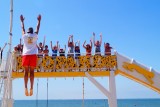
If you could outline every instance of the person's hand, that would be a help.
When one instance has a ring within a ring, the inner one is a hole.
[[[91,37],[90,42],[92,42],[92,38]]]
[[[24,19],[23,15],[20,15],[20,20],[23,22],[25,18]]]
[[[93,36],[95,36],[95,33],[93,31]]]
[[[100,33],[100,37],[102,37],[102,33]]]
[[[38,21],[42,20],[41,19],[41,15],[39,14],[37,18]]]
[[[70,35],[69,38],[72,38],[73,36],[74,35]]]

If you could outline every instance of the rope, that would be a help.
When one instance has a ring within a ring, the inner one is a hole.
[[[47,103],[46,107],[48,107],[48,77],[47,80]]]
[[[39,78],[37,78],[37,87],[36,100],[36,107],[38,107],[38,88]]]
[[[37,88],[36,101],[36,107],[38,107],[38,87],[39,79],[37,77]],[[47,100],[46,107],[48,107],[48,77],[47,80]]]
[[[83,92],[82,99],[83,97],[82,103],[82,107],[84,107],[84,78],[83,76],[83,80],[82,87]]]

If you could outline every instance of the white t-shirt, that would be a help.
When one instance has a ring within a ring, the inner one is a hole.
[[[36,33],[30,34],[32,33],[27,33],[23,35],[22,38],[22,39],[24,43],[23,47],[23,51],[22,55],[30,55],[37,54],[37,49],[38,51],[37,46],[38,35]]]

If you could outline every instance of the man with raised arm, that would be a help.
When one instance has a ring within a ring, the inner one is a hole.
[[[27,96],[31,96],[33,95],[33,91],[34,75],[34,68],[36,67],[37,57],[37,44],[38,34],[40,26],[41,19],[41,15],[40,14],[37,18],[38,21],[37,26],[35,33],[32,27],[29,27],[27,32],[25,32],[24,23],[24,19],[23,15],[20,16],[22,31],[22,39],[24,44],[23,48],[22,57],[22,65],[24,68],[24,75],[25,91],[25,95]],[[28,91],[28,86],[27,88],[28,80],[28,75],[30,71],[30,94]]]

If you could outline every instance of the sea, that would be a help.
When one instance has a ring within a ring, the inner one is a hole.
[[[75,99],[77,100],[15,100],[14,103],[14,107],[109,107],[108,102],[108,100],[106,99],[91,99],[79,100]],[[116,107],[160,107],[160,99],[118,99],[117,104],[118,102],[118,106]]]

